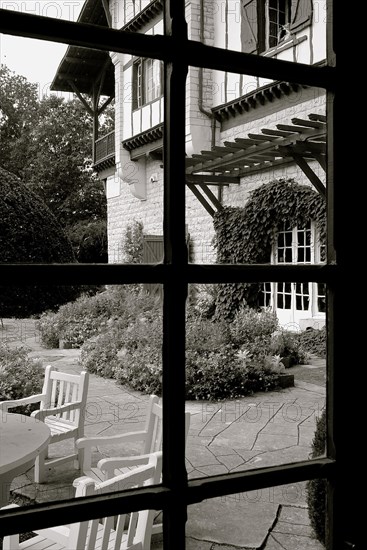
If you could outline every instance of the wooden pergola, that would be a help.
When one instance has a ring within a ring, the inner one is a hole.
[[[225,141],[223,146],[215,146],[209,151],[204,150],[199,154],[194,154],[186,159],[186,184],[211,216],[223,207],[221,203],[213,192],[208,186],[223,186],[240,183],[240,179],[253,173],[277,167],[288,163],[295,162],[320,194],[326,195],[326,187],[310,165],[309,161],[317,161],[326,172],[326,115],[314,114],[308,114],[308,119],[298,118],[293,118],[290,124],[278,124],[275,129],[262,128],[260,134],[249,133],[247,138],[237,138],[233,141]]]

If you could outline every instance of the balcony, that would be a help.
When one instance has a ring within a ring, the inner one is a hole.
[[[96,171],[99,172],[110,167],[114,167],[115,163],[115,132],[113,131],[95,141],[94,156],[94,162],[93,166]]]

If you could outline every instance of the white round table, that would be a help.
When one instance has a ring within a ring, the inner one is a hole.
[[[35,460],[39,453],[47,447],[51,434],[50,430],[46,424],[39,420],[32,417],[4,412],[0,414],[0,507],[8,504],[9,500],[10,487],[13,479],[26,471],[33,466]]]

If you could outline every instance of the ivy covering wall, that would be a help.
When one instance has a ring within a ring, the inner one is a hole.
[[[311,220],[315,221],[321,243],[325,242],[326,224],[326,202],[324,197],[308,186],[299,184],[293,179],[278,179],[263,185],[252,192],[249,199],[244,207],[225,207],[214,215],[215,242],[218,263],[244,263],[251,264],[258,263],[265,264],[270,263],[271,250],[277,231],[284,229],[284,224],[289,227],[304,227],[307,222]],[[242,306],[259,307],[260,284],[244,283],[219,285],[216,301],[216,318],[221,319],[232,319],[236,311]]]

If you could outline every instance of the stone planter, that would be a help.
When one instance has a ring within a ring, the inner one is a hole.
[[[295,360],[293,356],[286,356],[281,358],[281,364],[282,362],[285,368],[289,368],[295,365]]]
[[[293,387],[294,387],[294,375],[292,374],[287,374],[279,374],[277,380],[277,385],[282,388]]]

